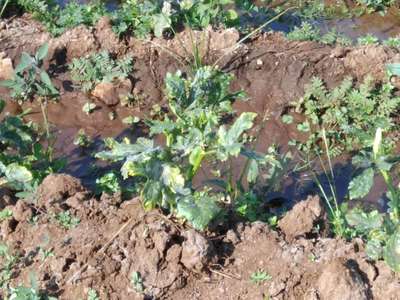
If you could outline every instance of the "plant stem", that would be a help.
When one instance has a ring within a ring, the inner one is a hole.
[[[47,116],[47,101],[45,100],[40,99],[40,103],[42,115],[46,132],[46,138],[48,141],[50,137],[50,133],[49,126]]]
[[[2,7],[1,11],[0,12],[0,18],[1,18],[7,6],[8,6],[9,0],[6,0]]]

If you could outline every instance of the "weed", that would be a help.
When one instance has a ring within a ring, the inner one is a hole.
[[[100,300],[100,299],[96,291],[97,290],[91,289],[89,289],[88,293],[87,300]]]
[[[5,290],[9,289],[9,284],[12,277],[13,270],[15,266],[18,261],[18,257],[11,254],[9,248],[4,244],[0,244],[0,255],[3,259],[3,263],[0,270],[0,289]]]
[[[109,53],[105,51],[93,54],[80,58],[75,58],[69,66],[72,79],[80,85],[83,91],[88,92],[92,90],[96,85],[102,82],[111,82],[117,79],[126,78],[132,70],[132,58],[128,57],[122,59],[116,60],[110,57]]]
[[[97,105],[95,103],[91,102],[87,102],[83,105],[82,110],[86,115],[87,115],[91,114],[97,107]]]
[[[46,43],[40,47],[33,57],[24,51],[21,56],[20,62],[15,69],[15,73],[13,79],[0,82],[1,85],[11,89],[11,96],[20,102],[30,100],[37,95],[37,99],[41,106],[44,124],[48,138],[50,137],[49,126],[47,119],[47,115],[46,108],[48,100],[54,99],[58,98],[59,94],[58,90],[53,85],[49,76],[46,71],[42,68],[43,60],[48,55],[48,44]]]
[[[369,45],[378,45],[379,43],[379,39],[375,36],[371,34],[367,34],[367,35],[359,37],[357,40],[358,45],[362,46]]]
[[[131,276],[131,284],[134,290],[138,293],[143,293],[145,289],[143,284],[143,280],[139,272],[133,272]]]
[[[42,247],[40,247],[39,250],[39,254],[41,258],[42,262],[44,262],[47,258],[54,257],[55,254],[54,253],[52,249],[50,248],[51,249],[46,249]]]
[[[96,180],[96,188],[99,194],[103,192],[107,193],[108,194],[114,194],[120,191],[121,191],[121,189],[118,176],[113,172],[109,172],[104,175],[100,178]]]
[[[298,101],[291,104],[296,112],[304,114],[305,120],[296,124],[298,130],[309,134],[307,141],[303,142],[294,142],[304,154],[322,150],[322,128],[325,129],[327,139],[330,146],[329,150],[332,156],[336,156],[340,154],[344,151],[350,151],[367,147],[372,145],[375,132],[378,127],[382,127],[384,131],[389,133],[393,131],[395,127],[393,116],[397,109],[400,103],[400,98],[393,95],[394,88],[390,83],[386,83],[381,86],[375,86],[371,77],[367,77],[361,85],[357,88],[353,87],[353,83],[351,78],[347,78],[337,87],[330,91],[326,88],[321,80],[317,78],[312,79],[311,85],[306,86],[305,95]],[[385,147],[390,147],[394,141],[388,137],[384,141]],[[285,116],[285,122],[293,121],[290,117]]]
[[[0,123],[0,146],[2,150],[0,157],[0,165],[1,185],[6,186],[11,189],[19,192],[24,190],[24,193],[16,193],[20,197],[26,197],[32,194],[41,182],[48,174],[61,170],[64,165],[64,160],[52,160],[51,157],[52,152],[51,149],[45,149],[40,143],[40,136],[35,131],[31,123],[24,124],[21,116],[6,116]]]
[[[295,27],[293,31],[292,31],[287,34],[287,38],[290,40],[303,41],[314,41],[329,45],[339,44],[343,46],[348,46],[352,44],[352,41],[347,37],[337,32],[338,31],[334,28],[328,32],[321,36],[319,29],[313,26],[308,22],[303,22],[300,27]]]
[[[293,31],[292,31],[287,34],[287,38],[290,40],[303,41],[315,41],[320,39],[320,34],[319,30],[314,27],[308,22],[303,22],[300,27],[295,27]]]
[[[13,214],[12,210],[6,208],[1,211],[0,212],[0,222],[5,220],[13,216]]]
[[[387,8],[395,3],[395,0],[357,0],[358,3],[362,5],[364,5],[368,8],[369,12],[378,11],[385,11]]]
[[[396,37],[391,37],[389,38],[383,42],[384,45],[389,47],[396,48],[400,48],[400,38]]]
[[[74,145],[84,148],[87,148],[91,146],[93,142],[91,138],[85,134],[85,133],[84,129],[80,129],[77,134],[73,142]]]
[[[76,217],[75,217],[68,211],[58,213],[55,217],[56,222],[57,221],[60,226],[68,230],[73,228],[77,226],[80,222],[80,219]]]
[[[250,278],[251,282],[256,284],[260,284],[266,281],[268,281],[272,279],[272,276],[265,271],[263,270],[257,270],[257,271],[251,274]]]

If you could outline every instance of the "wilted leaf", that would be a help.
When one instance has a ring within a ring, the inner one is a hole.
[[[367,168],[360,174],[351,180],[350,184],[349,185],[349,193],[350,199],[355,199],[365,197],[369,192],[372,187],[374,178],[374,172],[373,168]]]

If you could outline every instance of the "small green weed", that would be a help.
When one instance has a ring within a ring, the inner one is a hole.
[[[360,4],[365,6],[368,8],[369,12],[378,11],[386,11],[388,7],[389,7],[395,3],[395,0],[355,0]]]
[[[72,79],[80,85],[83,91],[88,92],[92,90],[96,85],[102,82],[110,82],[120,78],[127,78],[133,67],[133,62],[132,58],[128,57],[116,60],[110,57],[109,53],[105,51],[93,54],[80,58],[75,58],[69,66]]]
[[[309,134],[307,141],[303,142],[295,141],[291,144],[297,144],[300,150],[306,153],[314,153],[323,149],[322,138],[322,128],[324,128],[332,156],[336,156],[345,151],[351,151],[372,145],[376,129],[380,126],[385,132],[390,133],[396,128],[393,117],[400,104],[400,98],[394,95],[394,88],[389,82],[377,87],[371,77],[367,77],[358,88],[353,87],[352,78],[347,78],[337,87],[329,92],[320,79],[314,78],[310,85],[306,86],[306,91],[304,97],[292,104],[295,112],[304,114],[305,120],[296,124],[298,130]],[[390,147],[394,141],[388,136],[384,141],[385,147]],[[285,116],[285,122],[291,122],[291,117]]]
[[[0,222],[5,220],[13,216],[13,214],[12,210],[6,208],[1,211],[0,212]]]
[[[87,148],[91,146],[93,142],[91,138],[85,134],[85,133],[84,129],[80,129],[77,134],[73,142],[74,144],[75,145],[83,148]]]
[[[359,37],[357,40],[358,45],[362,46],[369,45],[378,45],[379,43],[379,39],[375,36],[371,34],[367,34],[367,35]]]
[[[314,27],[308,22],[303,22],[300,27],[295,27],[293,31],[292,31],[287,34],[287,38],[290,40],[301,41],[315,41],[320,39],[320,34],[319,30]]]
[[[396,48],[400,48],[400,38],[396,37],[391,37],[389,38],[383,42],[384,45],[389,47]]]
[[[265,271],[263,270],[257,270],[257,271],[251,274],[250,278],[251,282],[256,284],[260,284],[266,281],[268,281],[272,279],[272,276]]]
[[[131,276],[131,284],[134,290],[138,293],[143,293],[145,289],[143,284],[143,280],[139,272],[133,272]]]
[[[69,229],[71,229],[75,227],[80,223],[80,219],[71,215],[72,214],[68,211],[64,211],[66,212],[61,212],[56,215],[55,218],[59,225],[64,228],[68,230]]]
[[[121,189],[118,176],[113,172],[108,172],[100,178],[96,180],[96,189],[98,194],[100,194],[104,192],[108,194],[114,194],[120,191],[121,191]]]
[[[91,289],[89,289],[87,297],[87,300],[100,300],[100,299],[96,291],[97,290]]]

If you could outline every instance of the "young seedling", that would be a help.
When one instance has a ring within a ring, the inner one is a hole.
[[[100,300],[100,299],[96,291],[97,290],[91,289],[89,289],[87,297],[87,300]]]
[[[95,103],[91,102],[87,102],[87,104],[86,102],[82,108],[82,111],[87,115],[91,114],[97,107]]]
[[[256,284],[258,285],[264,282],[268,281],[272,279],[272,276],[265,271],[260,269],[255,272],[252,273],[250,277],[251,282]]]
[[[78,132],[78,133],[73,142],[74,144],[75,145],[83,148],[87,148],[91,146],[93,142],[91,138],[85,134],[85,133],[84,129],[80,129]]]
[[[138,293],[143,293],[145,289],[143,284],[143,280],[139,272],[133,272],[131,276],[131,284],[134,290]]]
[[[66,212],[61,212],[56,215],[55,218],[59,225],[64,228],[68,230],[73,228],[77,226],[80,222],[80,219],[71,215],[72,214],[68,211],[64,211]]]

